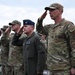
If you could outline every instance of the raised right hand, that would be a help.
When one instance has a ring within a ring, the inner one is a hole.
[[[44,19],[45,18],[47,14],[47,9],[42,15],[40,18],[40,19]]]
[[[17,32],[18,34],[22,34],[23,32],[23,27],[25,26],[22,26]]]

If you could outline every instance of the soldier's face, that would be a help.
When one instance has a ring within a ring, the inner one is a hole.
[[[18,30],[19,26],[20,25],[14,24],[16,25],[12,25],[12,31],[14,31]]]
[[[55,20],[61,13],[58,9],[50,9],[49,12],[51,19]]]
[[[30,34],[33,30],[34,29],[33,26],[29,25],[25,25],[23,28],[23,32],[26,34]]]

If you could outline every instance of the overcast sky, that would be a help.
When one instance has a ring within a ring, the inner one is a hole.
[[[68,20],[73,21],[71,22],[75,23],[75,0],[0,0],[0,27],[3,27],[3,25],[8,25],[8,23],[13,21],[14,20],[18,20],[22,22],[23,19],[30,19],[34,21],[36,24],[36,22],[39,16],[40,17],[44,11],[44,9],[45,7],[50,5],[51,4],[56,2],[60,3],[64,6],[64,10],[63,17]],[[50,18],[48,14],[44,21],[44,24],[48,24],[53,22]]]

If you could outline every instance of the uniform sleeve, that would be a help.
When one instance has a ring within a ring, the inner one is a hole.
[[[69,23],[68,28],[68,30],[66,32],[67,41],[69,42],[69,52],[70,62],[72,67],[75,67],[75,27],[73,23]]]
[[[23,41],[24,37],[23,39],[19,39],[21,35],[16,33],[15,34],[12,40],[12,44],[16,46],[22,46],[23,45]]]
[[[49,27],[46,25],[47,26],[43,26],[42,22],[43,24],[43,20],[39,19],[37,20],[36,29],[38,33],[46,34],[45,35],[47,36],[48,35],[48,31]]]

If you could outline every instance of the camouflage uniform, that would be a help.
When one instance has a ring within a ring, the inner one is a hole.
[[[10,39],[11,38],[8,45],[9,47],[9,53],[8,64],[11,68],[10,75],[23,75],[23,57],[22,53],[23,55],[22,50],[22,46],[16,46],[12,45],[12,43],[13,35],[10,35]],[[8,40],[6,38],[6,34],[2,37],[4,37],[3,41]],[[23,35],[23,37],[24,37],[24,36]],[[22,37],[21,36],[21,38],[22,38]]]
[[[2,36],[1,36],[1,63],[0,63],[2,67],[1,66],[2,74],[3,75],[10,75],[8,74],[10,69],[10,68],[7,63],[8,63],[8,59],[9,49],[8,45],[9,41],[10,37],[9,39],[9,33],[6,37],[6,39],[8,40],[4,41],[2,39],[5,39],[3,38],[4,32],[8,27],[7,25],[4,25],[2,29],[1,27]],[[11,30],[10,29],[10,31],[11,31]]]
[[[8,40],[4,41],[3,42],[4,38],[4,36],[3,38],[4,34],[3,32],[3,36],[1,38],[1,59],[2,71],[2,75],[11,75],[9,74],[10,68],[8,65],[8,61],[9,49],[9,44],[8,46],[9,43],[9,39],[10,39],[7,35],[6,38]]]
[[[42,23],[43,20],[38,19],[37,26],[36,28],[39,33],[41,33],[41,32],[46,34],[47,36],[48,48],[47,61],[48,69],[50,70],[51,74],[52,75],[70,75],[70,69],[71,67],[75,67],[75,27],[73,23],[69,21],[67,21],[64,19],[63,18],[61,22],[57,24],[53,24],[45,25],[43,28]]]

